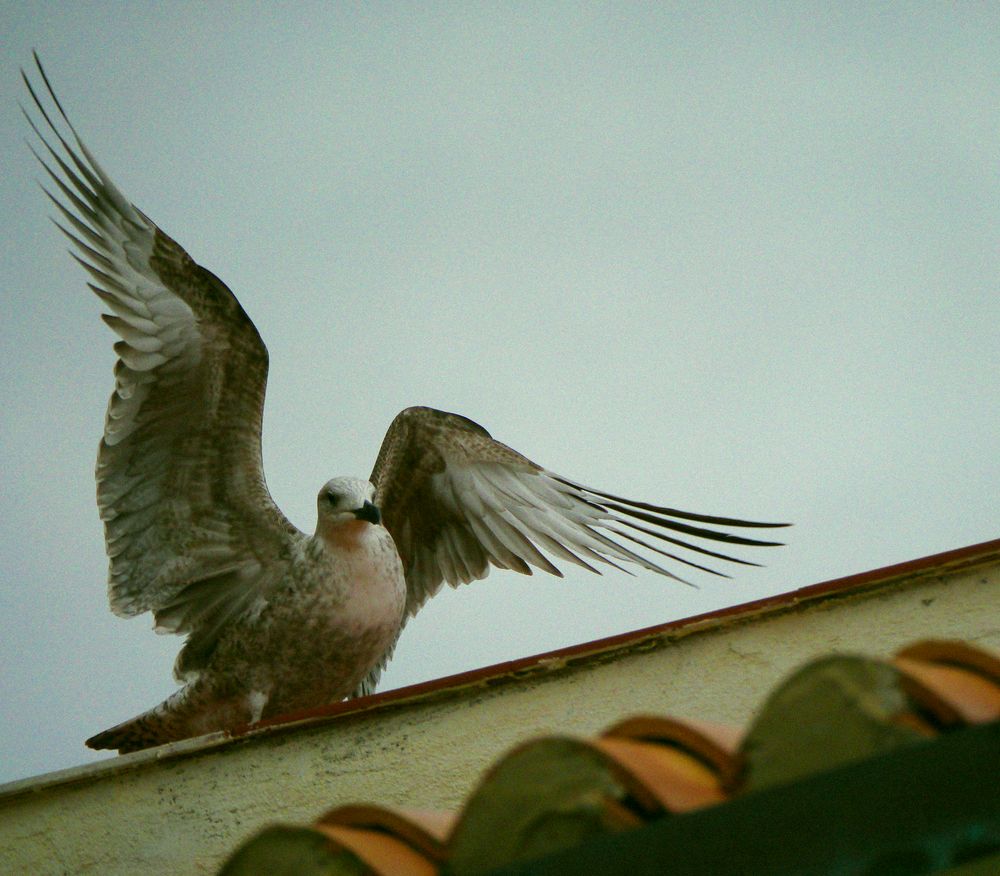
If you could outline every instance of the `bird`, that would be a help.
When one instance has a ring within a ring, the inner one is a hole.
[[[600,574],[600,566],[635,567],[688,584],[666,561],[721,575],[705,561],[757,564],[719,551],[713,545],[764,547],[780,543],[729,531],[787,526],[695,513],[622,498],[559,475],[493,438],[485,428],[465,416],[424,406],[407,407],[390,422],[369,478],[335,476],[319,489],[315,532],[300,532],[277,507],[265,485],[260,437],[269,357],[260,334],[232,291],[124,196],[79,137],[34,52],[40,88],[21,70],[34,110],[21,108],[38,141],[31,149],[47,176],[42,188],[57,210],[53,220],[72,243],[71,254],[89,275],[88,285],[108,310],[101,316],[116,335],[114,379],[96,464],[97,501],[109,559],[108,598],[112,613],[127,618],[152,612],[155,630],[186,636],[173,668],[180,688],[157,706],[85,740],[89,748],[126,753],[373,693],[405,624],[445,583],[454,587],[485,577],[492,567],[530,575],[535,568],[560,577],[559,559]]]

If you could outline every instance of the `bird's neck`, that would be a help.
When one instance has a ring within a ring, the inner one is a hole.
[[[367,521],[362,520],[332,523],[320,519],[317,524],[315,536],[324,546],[338,553],[354,551],[364,549],[367,543],[376,534],[376,527]]]

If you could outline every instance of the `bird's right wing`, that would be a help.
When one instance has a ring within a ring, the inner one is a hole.
[[[408,592],[407,610],[410,616],[447,581],[452,587],[487,575],[490,565],[531,575],[531,567],[562,575],[545,553],[596,572],[599,565],[633,564],[676,580],[684,580],[638,550],[643,549],[682,564],[720,575],[693,559],[695,555],[751,565],[756,564],[713,550],[696,540],[746,546],[771,546],[777,544],[709,527],[754,528],[784,526],[684,512],[625,499],[587,487],[545,469],[490,436],[485,429],[465,417],[419,406],[399,413],[386,434],[371,477],[385,525],[392,535],[402,560]]]
[[[159,630],[199,635],[187,657],[208,654],[218,628],[246,606],[263,569],[286,563],[289,543],[298,533],[271,501],[262,473],[260,430],[268,364],[267,353],[257,331],[230,290],[124,198],[73,130],[38,62],[38,71],[58,116],[48,110],[25,74],[24,81],[43,120],[64,151],[59,153],[24,112],[52,160],[37,155],[62,197],[47,192],[67,224],[58,223],[80,253],[75,256],[95,281],[89,285],[111,312],[104,319],[118,335],[114,393],[110,400],[97,463],[97,492],[110,561],[109,600],[114,613],[128,617],[152,609]],[[64,136],[53,121],[60,118],[68,133]]]

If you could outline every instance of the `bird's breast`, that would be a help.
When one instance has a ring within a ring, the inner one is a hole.
[[[392,646],[402,625],[406,596],[403,570],[392,539],[383,527],[365,523],[368,530],[349,547],[331,545],[317,537],[306,539],[294,556],[289,574],[273,589],[251,631],[235,637],[224,663],[245,666],[237,675],[256,690],[267,691],[268,701],[259,711],[265,717],[338,700],[349,695]],[[240,642],[253,640],[252,653],[245,648],[236,655]]]
[[[309,541],[298,563],[300,589],[297,598],[310,606],[304,609],[313,623],[329,624],[332,633],[367,637],[372,631],[383,630],[394,638],[402,623],[406,592],[402,566],[392,538],[384,527],[359,520],[359,525],[343,526],[338,538],[315,537]]]
[[[360,630],[375,627],[391,628],[394,636],[402,622],[406,591],[402,566],[392,538],[383,527],[365,523],[362,532],[347,546],[341,546],[335,553],[336,576],[340,585],[338,589],[342,602],[339,611],[345,625],[356,624]]]

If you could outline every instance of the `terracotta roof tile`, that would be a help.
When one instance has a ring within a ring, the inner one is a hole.
[[[590,837],[635,828],[643,819],[627,805],[628,789],[616,764],[586,740],[553,736],[529,741],[508,752],[488,770],[472,792],[460,814],[449,842],[449,872],[477,872],[503,864],[525,860],[575,845]]]
[[[398,837],[379,830],[369,830],[320,823],[314,827],[342,850],[352,853],[356,859],[376,873],[390,873],[396,876],[433,876],[438,873],[437,864],[418,852]]]
[[[689,811],[719,802],[725,798],[718,775],[692,756],[669,746],[631,741],[614,737],[603,737],[591,743],[594,748],[602,752],[616,764],[628,795],[650,815]]]
[[[667,746],[673,746],[699,759],[719,776],[721,784],[732,785],[741,770],[741,745],[745,731],[726,725],[692,719],[679,720],[665,716],[637,715],[621,720],[603,732],[602,737],[626,738],[651,742]]]
[[[818,658],[795,671],[771,692],[749,730],[742,746],[746,764],[743,785],[748,790],[756,790],[792,781],[813,773],[879,754],[903,745],[912,744],[934,733],[914,711],[900,684],[900,673],[891,664],[854,655],[840,654]]]
[[[444,860],[446,856],[445,845],[455,823],[456,814],[449,812],[387,808],[367,805],[349,805],[330,810],[317,821],[317,825],[349,827],[394,834],[425,856],[437,860]]]
[[[945,725],[984,723],[1000,719],[1000,686],[977,673],[954,666],[900,657],[893,662],[906,676],[906,689],[909,694],[932,712],[935,718]]]
[[[900,650],[897,654],[898,658],[908,659],[946,665],[953,665],[979,674],[995,683],[1000,685],[1000,657],[994,654],[961,641],[933,639],[914,643]]]
[[[675,817],[737,797],[965,727],[1000,720],[1000,658],[960,642],[929,641],[910,645],[891,662],[844,654],[820,657],[790,675],[770,693],[748,731],[664,716],[640,715],[618,722],[594,740],[554,736],[524,742],[496,761],[471,791],[460,813],[419,812],[363,805],[339,807],[325,814],[312,828],[270,828],[241,847],[220,873],[229,876],[271,870],[276,859],[295,861],[295,872],[303,875],[365,872],[409,876],[476,873],[570,848],[595,836],[621,833],[653,819]]]

